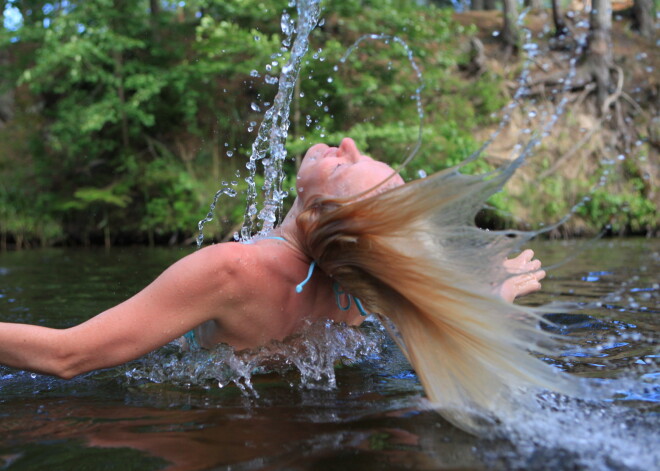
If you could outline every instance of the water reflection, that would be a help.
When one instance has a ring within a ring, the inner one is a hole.
[[[421,386],[406,360],[390,341],[381,342],[380,353],[335,370],[337,387],[327,390],[301,388],[297,371],[251,377],[259,397],[245,395],[236,387],[194,387],[126,380],[126,367],[88,375],[68,382],[0,368],[0,468],[14,470],[39,469],[103,469],[108,466],[125,469],[403,469],[655,469],[660,458],[657,435],[660,424],[660,374],[657,367],[660,300],[660,240],[604,241],[599,242],[550,274],[542,291],[525,299],[531,305],[560,301],[574,306],[572,312],[549,312],[560,333],[570,340],[564,351],[548,361],[584,379],[585,397],[571,398],[523,391],[515,406],[482,437],[472,437],[450,425],[425,405]],[[127,249],[110,251],[50,250],[0,254],[0,315],[2,319],[65,326],[79,322],[134,293],[187,251]],[[549,266],[576,252],[578,243],[543,242],[534,247]]]

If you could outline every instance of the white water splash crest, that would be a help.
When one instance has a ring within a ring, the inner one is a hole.
[[[336,388],[335,369],[336,364],[350,364],[362,359],[379,355],[385,332],[381,329],[361,329],[328,321],[311,323],[298,334],[293,335],[283,341],[273,341],[260,348],[237,352],[225,343],[210,349],[199,349],[184,352],[176,342],[156,351],[129,365],[125,375],[132,382],[166,383],[188,387],[192,386],[206,388],[216,386],[222,388],[230,384],[237,386],[244,394],[254,397],[259,396],[252,383],[253,375],[274,372],[286,377],[289,372],[296,371],[300,379],[299,384],[301,388],[330,390]]]

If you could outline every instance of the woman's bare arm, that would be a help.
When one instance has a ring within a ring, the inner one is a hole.
[[[66,329],[58,329],[22,324],[0,323],[0,364],[12,367],[68,378],[93,370],[118,365],[137,358],[169,342],[205,321],[218,318],[223,311],[230,310],[241,301],[245,280],[239,275],[248,255],[244,245],[230,243],[208,247],[184,258],[170,267],[152,283],[128,300],[76,326]]]

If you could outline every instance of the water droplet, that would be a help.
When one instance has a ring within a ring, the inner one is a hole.
[[[253,37],[254,41],[260,41],[260,39],[261,39],[259,35],[254,35]]]
[[[250,72],[250,76],[253,77],[260,77],[260,75],[258,71],[257,70],[253,70]]]
[[[427,173],[424,170],[420,169],[417,173],[419,178],[425,178],[427,177]]]
[[[257,103],[253,102],[251,104],[251,109],[254,111],[260,112],[261,110]]]
[[[229,152],[228,150],[226,154],[229,158],[233,157],[234,154],[233,151],[229,150]]]
[[[288,12],[285,11],[282,15],[281,20],[281,29],[285,36],[289,36],[292,34],[293,30],[293,23]]]
[[[333,82],[333,78],[332,77],[328,77],[327,80],[328,83],[332,83]]]
[[[318,27],[321,27],[325,25],[325,18],[322,18],[318,23]]]
[[[496,31],[498,30],[494,31],[493,30],[492,36],[494,37],[498,37],[500,35],[500,31]]]

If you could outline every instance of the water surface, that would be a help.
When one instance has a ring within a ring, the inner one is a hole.
[[[66,381],[0,367],[0,469],[19,470],[48,469],[179,469],[286,470],[360,469],[618,469],[660,469],[660,375],[657,368],[660,297],[660,241],[639,239],[587,242],[587,249],[578,253],[579,242],[538,242],[534,247],[548,266],[572,254],[576,257],[551,272],[542,292],[524,299],[534,305],[553,301],[570,303],[569,314],[547,309],[570,342],[558,356],[545,360],[582,378],[588,389],[581,399],[529,392],[529,401],[519,403],[509,416],[478,439],[457,429],[426,407],[421,386],[406,360],[375,324],[365,325],[357,334],[370,347],[359,351],[358,361],[334,369],[335,388],[325,377],[302,388],[298,370],[250,376],[254,392],[247,394],[233,383],[219,388],[213,381],[188,385],[179,381],[154,382],[130,377],[131,371],[160,368],[156,361],[170,361],[171,347],[148,360]],[[0,254],[0,320],[63,327],[78,323],[135,293],[188,249],[133,249],[104,250],[52,249]],[[337,340],[349,334],[339,328],[316,326],[323,340],[312,346],[319,351],[324,343],[351,349]]]

